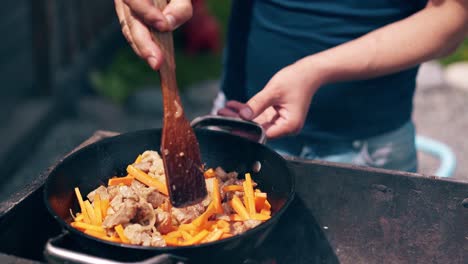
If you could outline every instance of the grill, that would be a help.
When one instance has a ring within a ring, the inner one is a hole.
[[[245,263],[449,263],[468,263],[468,183],[454,180],[408,173],[340,165],[324,162],[289,159],[288,163],[296,177],[296,198],[281,219],[277,226],[253,256],[245,256]],[[19,191],[11,198],[0,205],[0,263],[31,263],[40,262],[63,263],[62,259],[53,255],[65,252],[75,260],[67,263],[97,263],[94,256],[74,243],[72,239],[61,231],[59,226],[46,210],[42,195],[42,185],[49,173],[45,172],[32,185]],[[175,256],[156,256],[150,260],[134,259],[139,263],[187,263],[191,261]],[[99,131],[77,148],[115,134],[109,132]],[[109,256],[105,263],[116,263],[120,261]]]

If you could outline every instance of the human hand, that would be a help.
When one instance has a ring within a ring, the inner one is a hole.
[[[193,12],[192,7],[191,0],[171,0],[164,10],[160,10],[154,6],[152,0],[114,0],[115,4],[115,8],[121,25],[123,34],[137,55],[146,61],[152,69],[157,70],[161,65],[164,58],[162,52],[152,38],[150,30],[153,29],[164,32],[173,30],[191,18]]]
[[[224,107],[217,112],[220,116],[239,117],[246,120],[251,120],[261,125],[264,129],[268,138],[276,138],[287,135],[296,134],[300,132],[304,124],[313,95],[321,85],[323,81],[318,73],[310,70],[299,62],[282,69],[272,77],[265,87],[245,104],[237,101],[228,101]]]

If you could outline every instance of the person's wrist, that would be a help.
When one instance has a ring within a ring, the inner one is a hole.
[[[300,72],[303,77],[305,84],[313,89],[313,94],[321,86],[329,82],[332,74],[329,66],[328,68],[329,62],[323,61],[319,56],[315,55],[311,55],[300,60],[295,63],[298,71]]]

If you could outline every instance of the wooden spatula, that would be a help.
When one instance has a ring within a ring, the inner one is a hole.
[[[161,154],[164,164],[167,184],[172,205],[176,207],[182,207],[194,204],[201,201],[206,197],[207,193],[205,182],[202,169],[201,157],[198,142],[193,130],[185,116],[181,101],[178,92],[177,82],[176,82],[173,38],[171,32],[159,32],[153,31],[153,37],[156,42],[162,51],[165,59],[159,71],[163,100],[163,107],[164,115],[161,148]],[[163,10],[167,4],[167,0],[153,0],[155,6],[161,10]]]

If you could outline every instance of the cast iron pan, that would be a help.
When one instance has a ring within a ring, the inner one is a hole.
[[[49,211],[68,234],[80,245],[96,257],[74,253],[55,247],[52,238],[46,246],[46,255],[53,258],[84,263],[104,263],[101,258],[109,258],[120,261],[150,263],[148,259],[162,254],[179,256],[187,259],[192,263],[217,263],[236,262],[250,255],[265,239],[293,199],[294,193],[293,176],[289,170],[285,160],[275,152],[262,144],[233,134],[240,131],[249,135],[252,124],[229,119],[209,118],[197,119],[195,127],[201,126],[205,129],[195,129],[200,145],[202,160],[209,167],[221,166],[227,171],[236,171],[242,175],[246,172],[250,172],[263,191],[267,193],[272,206],[272,218],[259,226],[240,235],[219,241],[200,245],[180,247],[146,247],[102,241],[76,230],[67,224],[71,221],[69,209],[72,208],[75,213],[79,209],[74,193],[74,188],[78,186],[84,196],[101,184],[105,184],[110,177],[117,175],[126,175],[125,169],[128,164],[132,163],[137,155],[148,149],[160,150],[161,129],[146,130],[128,133],[99,141],[84,148],[65,158],[50,174],[45,184],[44,193],[45,202]],[[225,127],[237,127],[226,133]],[[262,141],[264,138],[263,133],[257,140]]]

